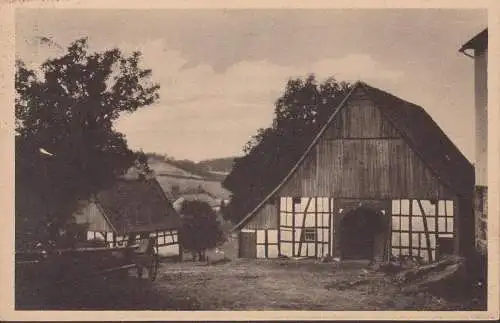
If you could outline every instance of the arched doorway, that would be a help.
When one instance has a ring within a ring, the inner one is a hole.
[[[360,207],[349,212],[342,218],[340,228],[341,228],[340,241],[341,256],[343,260],[365,259],[372,260],[376,257],[383,255],[384,251],[384,244],[382,240],[385,240],[385,223],[383,214],[367,207]]]

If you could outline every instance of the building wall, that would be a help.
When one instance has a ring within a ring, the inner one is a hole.
[[[488,53],[487,48],[485,50],[475,49],[474,69],[475,67],[475,112],[476,150],[475,155],[476,159],[475,166],[476,182],[474,210],[475,208],[475,221],[476,247],[482,254],[487,254],[487,205],[488,201],[487,190],[488,181],[487,172],[487,160],[488,156],[487,151],[488,121],[487,104],[488,100],[487,75],[487,69]]]
[[[92,202],[89,203],[85,202],[73,215],[75,220],[77,224],[88,224],[87,231],[96,232],[113,232],[104,215],[96,203]]]
[[[257,229],[278,229],[278,214],[279,200],[272,200],[261,208],[262,209],[256,215],[244,228],[252,230]]]
[[[152,233],[151,236],[157,238],[158,250],[159,255],[163,257],[168,257],[177,256],[181,254],[180,246],[178,240],[178,234],[177,230],[168,230],[164,231],[160,231],[156,233]]]
[[[487,104],[487,98],[488,94],[487,85],[487,49],[483,52],[476,52],[474,63],[475,73],[475,100],[476,112],[475,116],[476,146],[476,161],[475,165],[476,175],[476,185],[481,186],[487,186],[487,141],[488,127]]]
[[[150,237],[155,238],[158,249],[158,254],[163,257],[169,257],[176,256],[180,255],[180,246],[178,240],[178,230],[161,230],[159,231],[150,233]],[[126,234],[125,235],[119,236],[112,232],[92,231],[87,231],[86,236],[87,240],[99,240],[106,242],[108,247],[122,247],[126,246],[131,236]]]
[[[457,201],[455,197],[426,166],[417,154],[403,139],[392,125],[384,119],[378,109],[369,100],[360,99],[352,101],[341,111],[303,162],[271,201],[266,204],[244,227],[249,238],[242,239],[239,243],[252,243],[256,239],[250,231],[258,230],[283,229],[280,211],[280,200],[284,198],[299,197],[306,198],[315,197],[332,198],[331,216],[337,216],[349,199],[359,204],[369,201],[381,201],[382,205],[390,206],[393,200],[419,199],[424,200],[446,200]],[[336,239],[335,235],[338,230],[334,225],[339,222],[332,218],[330,227],[333,237],[324,238],[334,250]],[[245,254],[252,254],[254,246],[244,246]],[[389,207],[385,207],[384,212],[391,212]],[[337,251],[329,250],[336,256]],[[316,251],[316,256],[321,256],[321,254]]]
[[[74,217],[77,224],[87,224],[86,233],[86,240],[99,240],[106,241],[109,247],[118,247],[125,246],[125,241],[128,239],[128,235],[118,236],[114,236],[113,230],[107,222],[103,213],[96,203],[92,202],[83,204],[75,213]],[[159,230],[161,231],[151,233],[150,236],[156,238],[159,255],[167,257],[179,255],[181,251],[178,240],[178,230]]]

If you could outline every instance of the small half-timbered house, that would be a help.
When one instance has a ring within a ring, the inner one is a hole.
[[[292,257],[322,257],[327,255],[344,259],[357,259],[386,260],[393,256],[417,256],[427,261],[432,261],[444,254],[466,254],[474,244],[474,224],[472,204],[474,181],[474,168],[423,108],[358,81],[340,105],[332,108],[332,113],[325,125],[281,183],[236,225],[235,229],[239,234],[239,257],[275,258],[281,255]]]
[[[75,222],[85,227],[84,240],[101,240],[111,247],[123,246],[131,239],[138,239],[140,235],[146,234],[156,238],[159,255],[164,256],[178,256],[180,252],[178,233],[181,223],[180,216],[174,209],[171,202],[167,198],[155,178],[145,178],[143,179],[120,179],[112,187],[100,191],[89,201],[84,203],[74,215]]]

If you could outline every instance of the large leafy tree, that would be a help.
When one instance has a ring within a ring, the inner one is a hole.
[[[86,199],[94,192],[110,184],[134,164],[147,172],[147,160],[143,154],[130,150],[123,135],[113,128],[113,122],[123,113],[129,113],[153,103],[159,98],[159,85],[150,82],[151,70],[140,66],[141,53],[137,51],[127,57],[118,48],[95,53],[88,50],[87,38],[74,41],[61,56],[46,60],[39,71],[31,70],[21,61],[16,62],[15,88],[17,93],[15,103],[16,129],[16,234],[17,242],[50,241],[57,242],[60,231],[65,227],[79,200]]]
[[[318,82],[315,76],[312,74],[303,79],[299,78],[289,80],[282,95],[276,101],[272,126],[258,130],[256,135],[251,138],[244,147],[244,156],[235,160],[232,172],[228,176],[223,183],[233,194],[232,200],[227,209],[228,214],[234,222],[238,221],[248,212],[282,180],[297,161],[336,107],[346,95],[351,87],[349,83],[337,81],[334,77],[329,78],[322,82]]]

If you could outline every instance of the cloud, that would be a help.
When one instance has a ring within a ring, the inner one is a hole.
[[[132,148],[169,154],[178,158],[186,158],[197,159],[239,154],[246,141],[261,127],[266,127],[272,122],[274,103],[279,96],[289,78],[301,77],[314,72],[320,80],[333,75],[339,80],[354,81],[360,79],[367,81],[396,81],[401,77],[401,73],[390,69],[373,60],[368,54],[353,54],[338,58],[327,58],[300,65],[287,66],[266,60],[245,60],[237,62],[218,72],[210,64],[191,64],[179,50],[171,50],[164,39],[152,39],[138,44],[123,43],[106,44],[107,48],[117,46],[128,54],[139,49],[143,55],[142,66],[153,69],[153,81],[160,83],[160,100],[156,104],[120,118],[116,125],[117,130],[123,132]],[[40,62],[41,58],[60,53],[59,49],[41,47],[37,44],[28,44],[27,48],[18,46],[19,55],[27,57],[34,65]],[[103,50],[104,48],[93,47],[91,41],[90,50]],[[60,44],[63,48],[69,44]]]
[[[324,77],[328,77],[333,73],[338,80],[355,81],[360,79],[368,82],[371,80],[387,80],[396,81],[402,77],[402,73],[399,71],[392,70],[384,66],[380,63],[374,60],[371,56],[364,54],[352,54],[336,59],[323,59],[312,64],[311,69],[316,74]]]
[[[128,46],[128,50],[139,49],[143,52],[144,64],[153,70],[153,78],[161,84],[160,102],[156,105],[120,119],[117,128],[126,134],[131,146],[149,151],[165,152],[179,158],[191,158],[212,157],[239,154],[244,143],[255,133],[258,128],[267,126],[272,122],[274,102],[279,96],[289,78],[304,76],[312,72],[322,79],[333,75],[339,80],[353,81],[359,79],[367,80],[396,81],[401,77],[401,73],[382,66],[368,55],[354,54],[338,58],[327,58],[299,66],[285,66],[265,60],[247,61],[240,61],[217,73],[212,66],[205,64],[190,66],[179,51],[169,50],[167,44],[162,40],[154,40],[132,47]]]

